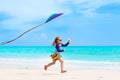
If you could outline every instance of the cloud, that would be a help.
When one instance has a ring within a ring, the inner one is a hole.
[[[0,10],[6,12],[19,18],[25,19],[28,18],[37,18],[42,16],[40,15],[45,16],[51,14],[49,13],[57,12],[61,12],[62,10],[56,5],[55,5],[54,1],[50,1],[46,0],[42,1],[36,0],[33,1],[25,0],[16,1],[12,2],[14,1],[10,2],[12,1],[7,1],[7,4],[5,0],[0,2],[2,3],[0,4],[1,6]],[[5,7],[6,6],[8,7]]]
[[[110,1],[106,0],[63,0],[65,1],[59,0],[58,3],[59,4],[70,10],[71,10],[72,13],[76,13],[81,14],[87,16],[92,16],[96,15],[96,11],[95,13],[96,9],[97,9],[103,6],[114,3],[120,3],[120,0],[108,0]]]
[[[42,0],[44,1],[37,0],[31,1],[27,0],[13,1],[8,0],[6,1],[7,0],[2,0],[0,4],[1,5],[0,10],[0,12],[4,13],[6,16],[6,17],[0,18],[2,20],[2,25],[4,25],[4,29],[18,30],[22,30],[22,31],[27,29],[31,27],[37,23],[41,23],[41,21],[44,21],[49,15],[53,13],[64,12],[65,14],[74,13],[83,15],[88,17],[93,16],[100,13],[95,12],[95,11],[103,6],[113,3],[120,3],[120,1],[118,0],[95,0],[97,1],[93,0],[56,0],[58,1],[50,0]],[[12,16],[12,18],[10,19],[6,19],[10,16]],[[2,19],[4,18],[4,20]]]
[[[56,4],[53,0],[42,0],[44,1],[38,0],[31,1],[29,0],[22,0],[18,1],[2,0],[0,3],[0,12],[4,12],[4,13],[14,17],[15,18],[9,19],[11,20],[7,20],[1,23],[4,24],[4,28],[8,29],[23,30],[29,28],[25,26],[24,27],[25,23],[33,21],[39,20],[43,18],[47,18],[50,14],[55,13],[62,12],[66,12],[65,10],[61,8],[57,5]]]
[[[0,12],[0,22],[3,21],[7,20],[12,18],[13,17],[3,12]]]
[[[113,4],[109,4],[101,7],[96,10],[97,13],[108,14],[118,14],[119,16],[120,12],[120,3],[111,3]]]

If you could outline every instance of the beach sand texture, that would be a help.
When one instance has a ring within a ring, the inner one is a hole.
[[[90,70],[85,69],[81,70],[83,69],[79,70],[68,70],[68,72],[63,74],[59,72],[61,71],[57,70],[52,70],[52,69],[45,71],[43,69],[33,68],[25,68],[9,67],[1,67],[0,70],[0,80],[120,80],[120,71],[118,70],[94,70],[88,69]]]

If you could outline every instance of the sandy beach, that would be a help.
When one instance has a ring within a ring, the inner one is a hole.
[[[118,62],[86,62],[70,61],[66,61],[65,64],[65,68],[67,71],[67,73],[60,73],[60,69],[59,65],[60,63],[58,62],[53,66],[47,69],[49,70],[45,71],[43,68],[43,66],[44,64],[49,62],[49,60],[30,59],[12,59],[0,58],[0,80],[120,80],[120,63]]]
[[[58,70],[50,69],[46,71],[42,70],[44,69],[36,68],[27,68],[29,67],[25,68],[9,67],[0,67],[0,80],[120,80],[120,70],[97,70],[93,69],[95,70],[90,69],[72,70],[68,70],[68,72],[63,74],[59,72],[61,71]]]

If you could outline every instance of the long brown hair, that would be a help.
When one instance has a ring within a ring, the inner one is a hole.
[[[61,37],[57,36],[54,40],[52,44],[52,46],[55,46],[57,44],[57,40]]]

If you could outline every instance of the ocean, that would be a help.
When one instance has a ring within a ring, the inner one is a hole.
[[[112,62],[116,61],[114,62],[120,62],[120,46],[69,46],[71,47],[66,47],[65,50],[66,51],[61,53],[61,54],[64,59],[69,60],[87,61],[105,61],[109,62],[108,61]],[[43,59],[50,58],[50,56],[53,52],[54,53],[55,50],[53,46],[3,46],[5,47],[0,47],[0,58],[26,58],[35,59],[33,58],[38,59]]]
[[[120,46],[68,46],[70,47],[65,47],[65,52],[62,52],[61,54],[63,59],[71,65],[76,64],[77,66],[75,67],[78,67],[82,65],[84,65],[83,67],[87,66],[87,65],[83,63],[89,63],[89,67],[94,65],[98,67],[102,65],[100,64],[105,64],[101,66],[105,66],[108,68],[108,64],[110,66],[114,65],[114,67],[120,68]],[[25,65],[26,66],[39,66],[40,64],[43,65],[46,63],[49,63],[51,59],[50,55],[54,53],[55,49],[53,46],[1,46],[0,49],[0,66],[5,65],[5,66],[10,65],[17,64],[17,66]],[[96,64],[97,62],[97,66]]]

